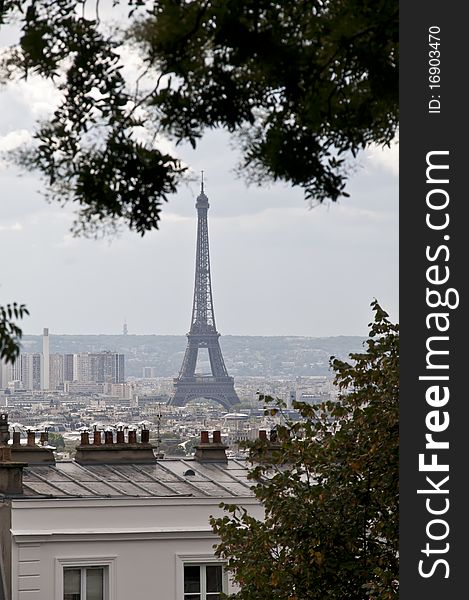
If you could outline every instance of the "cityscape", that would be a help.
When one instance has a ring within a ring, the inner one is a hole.
[[[397,246],[398,242],[398,10],[388,0],[373,8],[349,2],[307,3],[84,1],[27,0],[1,3],[0,235],[2,263],[0,315],[0,600],[251,600],[398,599],[399,567],[399,351]]]
[[[265,417],[260,393],[283,401],[291,411],[293,401],[318,403],[333,398],[335,394],[328,358],[333,355],[346,359],[351,352],[360,350],[363,341],[359,337],[334,340],[295,339],[296,352],[289,348],[287,341],[282,346],[285,356],[278,355],[274,341],[263,340],[255,343],[249,338],[237,339],[233,350],[224,353],[227,368],[236,375],[235,383],[240,403],[228,411],[219,403],[201,398],[182,407],[168,405],[173,389],[173,377],[163,375],[151,361],[168,344],[152,339],[153,347],[139,342],[139,336],[128,336],[128,345],[132,345],[132,375],[127,375],[127,354],[112,351],[64,353],[46,352],[56,344],[46,328],[42,341],[44,352],[21,353],[15,364],[3,365],[0,372],[0,409],[9,413],[10,420],[21,425],[24,439],[28,429],[39,431],[45,428],[65,441],[68,452],[59,451],[59,456],[69,458],[79,438],[80,429],[98,422],[103,430],[124,422],[128,427],[137,426],[139,422],[146,421],[154,439],[158,425],[160,436],[173,441],[164,443],[167,452],[193,454],[193,441],[204,427],[221,430],[223,439],[234,450],[238,450],[237,442],[256,436],[259,429],[271,429],[277,420]],[[174,335],[173,343],[179,350],[173,359],[180,361],[184,340]],[[40,336],[27,336],[27,346],[38,345]],[[67,336],[71,348],[77,344],[75,336]],[[277,356],[279,367],[271,366],[272,356]],[[44,369],[49,364],[49,379],[44,378]],[[100,336],[92,336],[95,347]],[[60,335],[56,345],[62,345]],[[115,340],[121,340],[123,336],[114,336]],[[322,348],[328,343],[329,352]],[[315,362],[306,363],[312,356]]]
[[[181,353],[181,339],[174,336],[129,336],[127,323],[122,324],[122,336],[58,336],[56,342],[45,327],[42,336],[24,336],[23,347],[35,351],[21,352],[14,364],[2,362],[0,372],[0,404],[26,440],[28,432],[41,430],[61,445],[56,455],[59,460],[73,458],[82,431],[137,430],[142,423],[157,446],[157,454],[193,456],[201,431],[207,429],[221,431],[221,439],[232,456],[243,457],[242,442],[256,440],[261,430],[269,432],[283,420],[299,418],[294,402],[318,404],[334,399],[337,394],[329,364],[331,356],[347,359],[350,353],[359,351],[364,342],[357,337],[316,338],[235,338],[227,347],[230,352],[223,355],[215,322],[209,253],[208,214],[209,205],[202,178],[201,189],[196,202],[198,216],[195,284],[191,328],[185,353]],[[277,417],[268,416],[262,400],[265,396],[284,403],[286,410]],[[111,342],[115,350],[96,350],[100,344]],[[84,351],[83,347],[92,345],[93,351]],[[181,369],[178,376],[175,368],[178,362]],[[126,351],[116,351],[117,344]],[[50,351],[58,347],[65,352]]]

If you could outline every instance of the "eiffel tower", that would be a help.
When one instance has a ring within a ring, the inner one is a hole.
[[[189,401],[196,398],[206,398],[219,402],[228,410],[240,402],[234,387],[234,379],[228,375],[219,343],[220,335],[216,329],[213,305],[211,282],[209,249],[208,222],[207,216],[209,205],[208,199],[204,192],[203,171],[202,173],[201,190],[196,202],[198,218],[196,264],[194,293],[192,315],[190,331],[187,335],[188,341],[182,365],[178,376],[174,381],[174,393],[168,404],[176,406],[183,406]],[[199,348],[207,348],[211,370],[211,375],[199,374],[195,372]]]

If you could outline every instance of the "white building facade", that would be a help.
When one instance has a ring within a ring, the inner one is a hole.
[[[234,591],[220,560],[213,553],[217,540],[209,523],[210,516],[219,516],[224,512],[219,507],[220,502],[242,504],[253,516],[262,517],[262,509],[253,496],[244,463],[226,458],[224,445],[207,440],[207,431],[193,459],[155,459],[146,438],[136,443],[135,437],[111,439],[108,432],[104,441],[82,439],[75,461],[53,462],[51,451],[29,440],[29,448],[18,444],[18,438],[0,446],[0,532],[2,543],[1,569],[4,598],[15,600],[218,600],[220,592]],[[15,472],[23,478],[20,483],[12,476]]]

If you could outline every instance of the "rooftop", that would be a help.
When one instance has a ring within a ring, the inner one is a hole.
[[[230,459],[225,463],[202,463],[194,459],[166,458],[151,464],[93,464],[81,465],[73,461],[58,462],[54,465],[30,465],[24,468],[23,475],[24,497],[77,498],[188,497],[244,497],[252,495],[250,488],[251,484],[247,479],[247,467],[245,463],[236,459]]]

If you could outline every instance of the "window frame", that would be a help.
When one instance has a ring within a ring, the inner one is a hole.
[[[234,590],[225,567],[227,562],[221,560],[214,556],[209,554],[176,554],[176,596],[177,600],[184,600],[185,596],[184,589],[184,566],[195,566],[202,567],[218,565],[222,567],[222,589],[223,593],[228,594],[232,593]],[[201,594],[204,589],[204,585],[201,584],[200,600],[206,600],[206,596]]]
[[[62,557],[56,558],[55,581],[55,600],[63,600],[64,588],[64,569],[78,569],[83,570],[87,568],[95,568],[100,567],[104,569],[104,600],[115,600],[115,592],[116,588],[115,581],[115,568],[116,556],[102,556],[84,557]]]

